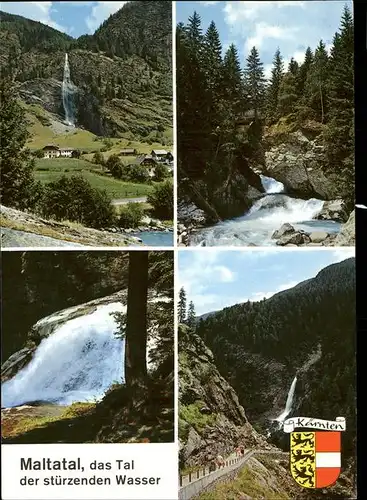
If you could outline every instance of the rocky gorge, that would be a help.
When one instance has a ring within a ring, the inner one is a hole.
[[[222,221],[215,225],[208,224],[206,214],[193,203],[181,200],[178,205],[178,244],[182,246],[199,245],[204,246],[233,245],[256,246],[260,245],[301,246],[353,246],[355,241],[354,220],[354,211],[348,214],[344,207],[343,197],[347,194],[340,188],[337,175],[325,171],[325,153],[319,129],[315,130],[311,126],[285,133],[273,132],[264,135],[264,164],[256,167],[256,172],[261,178],[265,193],[256,193],[250,196],[252,206],[243,216]]]
[[[282,431],[282,420],[288,416],[303,415],[334,420],[336,414],[343,414],[348,422],[349,435],[343,438],[342,474],[335,486],[321,491],[305,492],[297,488],[293,492],[288,462],[268,457],[264,464],[271,473],[273,484],[282,477],[283,494],[274,498],[304,498],[355,498],[355,464],[356,442],[355,388],[353,384],[355,369],[354,316],[354,258],[324,268],[316,276],[260,302],[248,302],[203,315],[197,322],[195,329],[190,331],[183,325],[179,332],[179,401],[180,405],[179,424],[181,470],[194,470],[199,465],[206,465],[217,453],[227,457],[239,443],[247,449],[277,450],[289,451],[289,436]],[[242,491],[246,498],[272,498],[271,494],[252,490],[253,485],[268,483],[261,476],[261,472],[252,476],[252,468],[245,467],[238,478],[220,486],[215,494],[199,497],[205,499],[223,498],[226,490],[228,497],[235,491]],[[349,395],[337,396],[344,384]]]

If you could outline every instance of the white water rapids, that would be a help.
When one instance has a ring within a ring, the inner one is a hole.
[[[297,229],[309,232],[315,231],[338,232],[341,224],[333,221],[313,220],[316,215],[322,210],[324,201],[312,198],[308,200],[297,199],[284,194],[284,185],[270,177],[260,176],[265,190],[266,195],[255,201],[250,210],[243,216],[221,222],[213,226],[201,229],[192,235],[190,245],[221,246],[245,246],[251,244],[259,246],[270,246],[276,244],[276,240],[271,238],[272,234],[285,223],[290,223]]]
[[[115,382],[124,382],[124,341],[116,338],[114,334],[117,328],[114,318],[110,313],[117,312],[124,312],[127,308],[118,302],[98,306],[94,312],[67,321],[55,329],[49,337],[43,339],[38,347],[32,360],[10,380],[2,384],[2,407],[11,407],[34,401],[46,401],[62,405],[66,405],[76,402],[97,400],[103,397],[105,391]]]
[[[65,58],[63,78],[62,87],[62,98],[65,115],[65,121],[67,125],[71,126],[75,126],[75,113],[74,109],[73,96],[75,89],[75,87],[71,80],[70,75],[70,69],[68,59],[68,54],[65,54]]]

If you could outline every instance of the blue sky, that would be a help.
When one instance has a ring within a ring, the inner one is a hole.
[[[258,48],[264,67],[266,75],[269,76],[274,54],[278,46],[287,64],[292,56],[299,62],[303,61],[305,49],[309,45],[313,50],[322,38],[329,50],[334,33],[339,29],[341,15],[345,4],[352,8],[352,1],[307,1],[212,1],[176,2],[176,12],[177,22],[186,22],[196,9],[202,20],[202,26],[205,31],[212,20],[216,23],[225,50],[231,43],[235,44],[239,52],[242,68],[249,52],[254,45]]]
[[[39,21],[74,37],[78,37],[84,34],[91,34],[99,27],[101,23],[118,10],[127,2],[125,1],[119,2],[115,1],[99,2],[66,1],[62,2],[53,2],[43,1],[41,2],[2,2],[1,6],[1,10],[10,13],[20,15],[27,18]]]
[[[329,265],[346,259],[355,255],[354,248],[312,249],[274,248],[233,250],[207,249],[180,249],[178,262],[179,270],[179,287],[183,286],[186,290],[188,301],[192,300],[195,305],[197,316],[210,311],[219,310],[230,305],[247,301],[256,301],[270,297],[277,292],[291,288],[300,282],[315,276],[320,270]]]

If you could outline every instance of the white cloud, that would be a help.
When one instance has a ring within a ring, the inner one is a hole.
[[[274,52],[279,48],[286,68],[292,56],[297,62],[302,63],[307,46],[310,46],[314,51],[321,38],[329,51],[335,32],[339,29],[341,15],[345,4],[352,8],[351,0],[339,1],[321,1],[231,1],[223,2],[222,12],[227,28],[226,38],[233,40],[236,46],[240,48],[241,65],[254,45],[259,49],[260,58],[264,64],[265,74],[269,79]]]
[[[59,3],[64,3],[71,7],[83,7],[90,6],[94,4],[94,2],[86,1],[74,1],[74,0],[70,2],[69,1],[61,2]]]
[[[246,20],[254,20],[263,15],[264,11],[272,10],[276,8],[286,8],[291,6],[295,6],[301,8],[305,6],[305,2],[299,1],[237,1],[233,2],[229,1],[225,4],[224,10],[226,22],[230,25],[236,24]]]
[[[205,6],[209,6],[214,5],[220,3],[217,1],[212,1],[209,0],[205,1],[201,1],[197,2]]]
[[[332,253],[332,257],[331,261],[336,263],[347,259],[351,257],[355,257],[355,248],[353,247],[347,247],[343,248],[342,247],[335,249]]]
[[[13,14],[22,16],[35,21],[38,21],[51,27],[63,32],[67,33],[68,29],[60,25],[51,18],[51,16],[53,9],[53,2],[3,2],[1,7],[3,11]]]
[[[189,301],[193,300],[198,314],[208,310],[213,306],[217,307],[224,307],[234,302],[227,297],[222,298],[219,294],[207,293],[207,287],[216,283],[229,283],[235,281],[237,275],[227,267],[218,263],[220,252],[213,249],[203,251],[185,251],[186,257],[190,256],[189,263],[185,266],[180,265],[179,278],[179,286],[184,287]]]
[[[250,52],[253,46],[260,50],[265,40],[271,39],[276,40],[294,40],[297,28],[283,27],[275,25],[271,25],[264,22],[259,22],[261,23],[256,24],[255,31],[254,35],[246,40],[245,47],[246,52]]]
[[[97,2],[97,4],[93,6],[91,14],[86,18],[86,24],[90,32],[93,33],[101,24],[104,21],[112,14],[113,14],[123,7],[123,5],[127,3],[127,1],[118,2],[112,1],[100,1],[102,2]]]

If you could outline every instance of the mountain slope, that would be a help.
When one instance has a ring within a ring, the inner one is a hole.
[[[99,135],[131,138],[172,141],[172,97],[171,2],[159,1],[155,2],[130,2],[103,23],[94,35],[87,35],[74,39],[42,24],[17,16],[1,13],[2,22],[0,29],[1,44],[0,59],[3,75],[14,75],[19,85],[19,95],[26,104],[37,104],[64,119],[61,92],[65,54],[68,53],[72,81],[76,87],[75,104],[77,125]]]
[[[337,415],[346,417],[349,432],[344,436],[344,456],[353,456],[355,452],[355,407],[355,260],[352,258],[325,268],[314,278],[261,302],[240,304],[225,309],[200,322],[196,331],[213,351],[216,366],[236,391],[250,421],[264,430],[269,427],[270,420],[277,417],[283,409],[291,383],[297,373],[298,377],[292,414],[297,414],[334,420]]]

